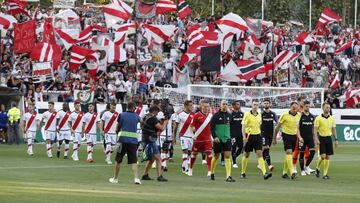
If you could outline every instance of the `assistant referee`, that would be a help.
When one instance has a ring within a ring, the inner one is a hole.
[[[282,178],[287,179],[289,179],[287,172],[290,171],[291,179],[295,179],[296,178],[296,174],[293,169],[292,164],[292,160],[293,152],[295,148],[297,140],[297,137],[302,144],[303,140],[299,132],[299,122],[301,117],[300,113],[297,112],[298,107],[298,103],[296,102],[291,102],[290,107],[290,111],[283,113],[280,118],[279,121],[278,125],[276,126],[273,138],[273,144],[275,145],[277,142],[276,138],[280,128],[282,128],[282,135],[284,146],[285,155],[283,173]]]
[[[265,180],[269,179],[273,174],[266,172],[265,162],[263,158],[262,149],[263,144],[261,134],[261,127],[262,117],[260,113],[258,113],[259,103],[257,100],[253,100],[252,104],[252,108],[250,112],[246,112],[243,119],[242,124],[242,132],[245,136],[244,137],[244,143],[246,143],[244,149],[244,153],[242,161],[242,170],[240,178],[245,180],[246,176],[246,171],[249,157],[250,153],[254,150],[258,158],[258,165],[262,172],[263,176]]]
[[[338,140],[336,132],[336,125],[334,117],[330,115],[330,106],[327,102],[322,105],[323,110],[322,114],[317,116],[314,123],[314,134],[319,136],[317,140],[317,136],[315,136],[315,144],[319,144],[320,146],[320,156],[318,160],[316,169],[315,173],[316,177],[320,177],[320,167],[322,163],[323,161],[324,163],[323,179],[329,179],[328,172],[330,160],[330,156],[334,154],[333,149],[333,143],[331,137],[332,136],[334,137],[335,141],[335,146],[337,149],[339,142],[338,144]]]

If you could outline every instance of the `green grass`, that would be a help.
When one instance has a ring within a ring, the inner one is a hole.
[[[331,160],[329,173],[331,180],[318,179],[313,176],[299,177],[297,181],[282,180],[281,176],[283,155],[282,146],[278,145],[272,149],[271,153],[273,162],[277,169],[270,180],[264,181],[257,168],[254,154],[251,154],[250,161],[248,165],[247,180],[239,180],[240,169],[233,169],[233,177],[238,181],[234,183],[225,183],[225,169],[219,165],[217,166],[216,181],[210,181],[206,176],[206,166],[199,165],[201,160],[197,160],[197,164],[194,169],[194,177],[188,177],[180,172],[180,152],[177,146],[175,162],[169,164],[169,171],[163,175],[169,179],[169,183],[159,183],[155,181],[142,182],[142,186],[134,185],[130,167],[126,165],[122,167],[119,179],[120,183],[115,185],[108,183],[108,178],[112,176],[113,166],[105,165],[103,152],[100,145],[96,146],[94,159],[96,163],[90,164],[85,162],[85,149],[83,145],[78,162],[55,158],[47,159],[44,145],[35,145],[35,156],[31,157],[26,155],[26,145],[14,146],[0,145],[0,203],[15,202],[25,203],[30,202],[38,203],[43,202],[103,202],[115,202],[119,203],[128,202],[179,202],[184,203],[217,202],[237,202],[301,202],[305,203],[314,202],[360,202],[360,146],[355,144],[345,144],[335,151],[335,155]],[[155,171],[151,170],[150,176],[155,178]],[[144,164],[140,164],[140,171],[143,172]],[[315,160],[311,166],[314,168]]]

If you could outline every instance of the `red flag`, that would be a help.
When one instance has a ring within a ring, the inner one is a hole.
[[[35,44],[36,36],[36,31],[35,33],[36,26],[36,22],[35,20],[31,20],[24,23],[21,23],[15,24],[14,31],[14,53],[16,54],[28,52],[31,52]]]
[[[43,42],[45,42],[49,43],[54,44],[56,43],[54,31],[53,25],[52,23],[53,19],[51,18],[46,18],[45,20],[44,27],[43,38]]]
[[[335,52],[335,54],[340,54],[344,51],[349,48],[351,48],[352,44],[352,40],[350,39],[349,41],[341,45]]]
[[[97,60],[96,52],[97,51],[93,50],[78,46],[73,46],[71,50],[70,65],[70,69],[72,70],[76,69],[88,59],[89,59]]]
[[[158,0],[156,4],[156,14],[163,14],[171,12],[177,11],[177,7],[175,3],[173,1],[169,0]]]
[[[328,8],[326,7],[324,7],[323,11],[320,16],[318,22],[316,26],[317,28],[319,27],[323,27],[323,26],[333,22],[338,22],[342,20],[342,18],[343,17],[339,16]]]
[[[191,15],[192,12],[188,4],[185,0],[179,0],[178,6],[177,10],[178,8],[178,15],[180,19],[183,19],[190,15]]]

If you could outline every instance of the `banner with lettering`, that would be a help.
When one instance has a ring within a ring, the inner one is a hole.
[[[22,53],[31,52],[34,46],[35,46],[36,32],[35,33],[36,26],[36,22],[35,20],[31,20],[24,23],[19,23],[15,24],[14,29],[14,53],[17,54]]]

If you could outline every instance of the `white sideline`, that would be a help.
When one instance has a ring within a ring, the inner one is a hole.
[[[93,165],[87,164],[89,165],[63,165],[39,166],[20,166],[4,167],[0,167],[0,170],[17,169],[43,169],[60,168],[84,168],[101,167],[114,167],[114,165],[109,165],[105,164],[101,165]]]

